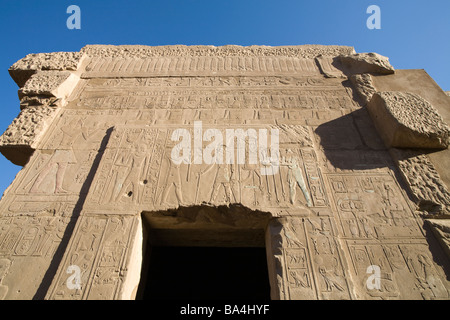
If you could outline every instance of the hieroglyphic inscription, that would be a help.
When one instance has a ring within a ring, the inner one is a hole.
[[[314,60],[310,59],[290,57],[273,57],[269,56],[263,57],[247,57],[233,56],[221,57],[211,56],[209,57],[197,56],[192,57],[157,57],[142,59],[129,58],[121,59],[102,58],[98,57],[92,58],[86,69],[85,77],[98,77],[115,75],[119,74],[130,77],[141,76],[146,76],[154,74],[190,74],[194,73],[199,74],[211,74],[211,72],[223,72],[230,73],[237,72],[258,73],[262,74],[281,73],[293,74],[297,73],[308,74],[321,74]]]
[[[362,175],[346,174],[338,175],[330,174],[326,176],[332,189],[335,202],[342,231],[345,238],[358,239],[380,239],[406,237],[407,238],[420,238],[422,234],[415,216],[406,201],[402,192],[397,183],[392,176],[387,174],[369,175],[368,174]]]
[[[292,300],[327,299],[350,299],[351,297],[343,254],[334,230],[332,218],[325,216],[324,217],[294,218],[283,218],[272,221],[268,229],[270,240],[268,244],[272,260],[269,261],[269,266],[276,275],[277,290],[272,289],[272,298]]]
[[[155,208],[184,206],[207,202],[219,204],[236,203],[243,203],[255,208],[271,207],[291,211],[306,211],[313,207],[329,207],[329,202],[320,168],[318,168],[309,130],[302,126],[282,125],[280,129],[279,171],[273,175],[261,175],[261,164],[250,164],[247,160],[244,164],[230,163],[216,164],[174,163],[170,154],[179,141],[172,141],[172,133],[177,128],[157,127],[147,129],[117,128],[112,134],[93,183],[92,190],[88,198],[88,205],[110,208],[121,206],[141,208]],[[226,129],[220,129],[224,137]],[[193,136],[192,128],[188,128]]]
[[[127,272],[127,253],[132,244],[132,236],[135,232],[136,218],[117,215],[112,217],[83,215],[78,221],[76,228],[53,285],[47,296],[48,299],[90,299],[104,299],[108,300],[118,298],[121,282],[121,278]],[[71,264],[79,267],[81,271],[81,288],[68,288],[67,283],[68,276],[66,270]]]
[[[211,123],[247,123],[308,124],[312,125],[322,123],[326,120],[334,119],[352,111],[356,106],[351,96],[340,80],[320,77],[278,77],[219,76],[217,77],[166,77],[111,79],[91,79],[86,82],[84,90],[69,104],[67,108],[105,110],[126,110],[135,109],[142,110],[138,117],[143,117],[150,124],[160,124],[169,123],[188,124],[200,120]]]

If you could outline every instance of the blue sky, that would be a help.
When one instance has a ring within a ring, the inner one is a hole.
[[[0,106],[0,134],[4,131],[19,112],[18,88],[7,72],[8,68],[15,62],[30,53],[61,51],[79,51],[85,44],[128,44],[161,45],[179,44],[192,45],[267,45],[336,44],[353,46],[357,52],[375,52],[389,57],[393,66],[398,69],[425,69],[444,90],[450,91],[450,0],[319,0],[315,1],[293,0],[134,0],[54,0],[0,1],[0,31],[2,47],[0,51],[0,87],[2,100]],[[20,169],[0,155],[0,195],[6,189]],[[81,30],[70,30],[66,28],[67,7],[73,4],[81,8]],[[369,15],[365,12],[370,5],[378,5],[381,10],[381,30],[370,30],[365,26]]]

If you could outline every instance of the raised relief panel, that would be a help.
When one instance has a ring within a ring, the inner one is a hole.
[[[38,294],[38,290],[45,278],[46,271],[58,256],[58,249],[64,237],[66,230],[75,221],[71,217],[73,208],[70,204],[56,203],[41,203],[41,210],[32,202],[27,202],[16,199],[7,210],[2,212],[0,219],[0,300],[5,299],[12,300],[21,299],[44,298]],[[24,274],[32,274],[34,277],[24,277]]]
[[[328,207],[329,203],[320,170],[317,166],[308,129],[300,126],[283,126],[280,135],[281,144],[280,153],[279,169],[274,175],[262,175],[262,164],[249,164],[250,149],[246,149],[246,162],[241,164],[227,164],[223,152],[223,164],[199,164],[194,162],[177,164],[172,160],[172,151],[179,141],[171,141],[174,129],[159,128],[149,129],[116,129],[112,134],[93,183],[92,191],[89,196],[87,205],[101,205],[107,207],[118,206],[153,206],[157,208],[175,207],[204,202],[215,204],[242,203],[254,208],[277,208],[277,213],[284,208],[290,212],[307,213],[309,207]],[[306,149],[298,149],[296,141],[300,141]],[[221,129],[222,137],[226,137],[226,130]],[[194,138],[194,132],[189,128],[190,136]],[[233,152],[237,156],[237,143]],[[206,149],[208,144],[204,142],[202,147]],[[191,150],[191,157],[196,150]],[[204,131],[209,129],[205,126]]]
[[[269,271],[272,276],[271,282],[277,284],[272,286],[272,299],[293,300],[326,299],[350,299],[351,295],[349,288],[349,278],[346,270],[343,253],[341,249],[332,226],[332,220],[328,217],[311,217],[302,219],[294,218],[284,218],[273,220],[269,225],[267,239],[269,239],[267,244],[269,256]]]
[[[271,298],[283,300],[311,300],[316,299],[317,293],[311,268],[311,257],[307,247],[304,225],[301,219],[291,219],[284,218],[273,220],[270,222],[266,232],[266,246],[268,253],[269,274],[271,277]]]
[[[358,299],[381,299],[385,300],[398,299],[432,300],[441,299],[448,299],[448,293],[440,278],[426,244],[417,242],[413,243],[398,244],[393,243],[379,244],[362,244],[358,245],[349,243],[349,251],[356,278],[354,285],[358,292]],[[373,269],[367,269],[371,266],[377,266],[379,272],[374,272]]]
[[[96,175],[90,195],[88,199],[90,204],[104,205],[113,204],[122,204],[126,205],[133,204],[154,202],[159,174],[153,175],[149,173],[150,168],[159,173],[162,162],[162,152],[166,139],[166,134],[163,130],[151,129],[146,130],[136,129],[138,130],[118,131],[114,131],[110,139],[109,144]],[[128,147],[132,149],[124,153],[123,151]]]
[[[40,146],[41,149],[47,150],[66,149],[71,149],[78,154],[76,150],[99,150],[101,146],[102,141],[107,134],[107,130],[111,128],[117,120],[119,118],[132,120],[141,118],[145,115],[137,111],[109,110],[89,110],[69,109],[63,111],[57,119]]]
[[[219,77],[174,77],[123,79],[91,79],[80,96],[80,100],[71,105],[79,108],[114,109],[134,109],[149,108],[172,109],[230,109],[230,114],[233,109],[273,109],[289,110],[294,113],[300,108],[318,108],[324,110],[302,119],[302,123],[319,124],[348,112],[354,105],[340,81],[315,77]],[[272,111],[263,113],[259,112],[255,114],[250,113],[239,118],[234,118],[232,114],[228,117],[222,118],[231,123],[273,123],[273,119],[277,119],[277,123],[299,123],[290,121],[295,115],[289,117],[289,111],[284,112]],[[273,94],[267,96],[266,89],[271,89]],[[219,123],[221,118],[214,122]]]
[[[46,196],[57,196],[63,201],[71,196],[86,192],[88,190],[83,190],[83,186],[87,178],[97,154],[97,151],[78,152],[72,149],[60,149],[56,150],[48,150],[36,151],[32,159],[28,165],[28,169],[19,182],[14,190],[15,194],[20,194],[39,197]]]
[[[65,228],[70,221],[70,216],[62,216],[58,213],[54,212],[42,211],[43,212],[29,213],[23,216],[11,217],[4,217],[0,219],[1,230],[0,237],[0,254],[3,256],[19,256],[42,257],[51,258],[55,252],[58,245],[62,238]]]
[[[386,246],[374,245],[349,245],[350,257],[355,275],[355,279],[354,284],[355,288],[358,293],[358,299],[381,299],[385,300],[392,299],[400,299],[400,293],[398,285],[399,281],[399,276],[404,267],[404,262],[398,249],[398,247],[390,245]],[[377,274],[372,273],[371,266],[374,266],[379,273]]]
[[[218,57],[195,57],[173,57],[153,58],[137,59],[133,58],[117,59],[112,60],[107,58],[93,58],[87,66],[83,77],[114,77],[119,75],[123,77],[139,77],[155,75],[171,75],[190,74],[207,75],[213,73],[237,74],[244,71],[249,74],[266,74],[270,73],[283,74],[297,74],[318,75],[320,72],[314,60],[294,57],[242,57],[238,56]]]
[[[333,196],[339,216],[340,225],[342,229],[345,238],[354,239],[360,239],[419,238],[423,236],[416,219],[404,198],[402,191],[391,175],[327,175],[329,183],[332,189]]]
[[[323,217],[312,217],[305,219],[305,225],[307,232],[309,246],[309,250],[311,254],[315,277],[319,294],[319,299],[326,299],[339,300],[351,298],[350,280],[347,271],[346,263],[340,243],[337,237],[333,219],[324,215]]]
[[[122,282],[127,270],[127,253],[132,245],[132,238],[136,228],[136,217],[110,216],[89,216],[83,215],[78,221],[72,238],[59,269],[46,298],[59,300],[86,299],[104,300],[118,299]],[[71,266],[77,266],[81,273],[79,286],[70,285],[71,277],[66,271]]]

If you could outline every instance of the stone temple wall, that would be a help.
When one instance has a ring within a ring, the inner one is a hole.
[[[14,64],[8,71],[19,86],[20,113],[0,138],[0,152],[13,163],[24,166],[0,201],[0,299],[132,299],[136,296],[147,238],[160,245],[261,246],[266,248],[272,299],[449,299],[450,284],[448,280],[450,249],[449,139],[450,99],[423,70],[394,70],[386,57],[372,53],[355,53],[352,47],[336,46],[243,47],[237,46],[168,46],[160,47],[91,45],[79,51],[31,54]],[[206,162],[205,153],[220,156],[219,149],[238,155],[241,141],[248,141],[244,163]],[[189,161],[174,163],[172,153],[177,148],[180,129],[191,137]],[[249,137],[228,145],[228,131],[257,132],[258,143],[252,145]],[[270,143],[261,148],[263,140],[273,139],[278,131],[278,155],[274,157]],[[369,266],[379,266],[379,282],[371,288]],[[80,270],[79,286],[71,286],[74,268]],[[251,163],[252,147],[258,146],[258,161]],[[212,133],[217,142],[214,151],[207,136]],[[275,161],[277,171],[267,173]]]

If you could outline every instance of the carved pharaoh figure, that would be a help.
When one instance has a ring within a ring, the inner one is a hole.
[[[37,193],[41,192],[48,193],[68,193],[63,187],[63,183],[67,166],[77,162],[74,154],[72,149],[59,149],[61,150],[56,150],[45,166],[40,170],[30,190],[31,193]],[[50,175],[53,171],[51,170],[56,166],[55,180],[55,184],[54,189],[50,190],[44,190],[41,188],[41,184],[46,177]]]

